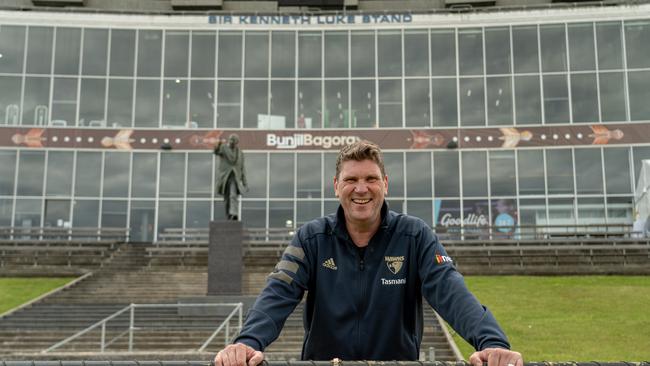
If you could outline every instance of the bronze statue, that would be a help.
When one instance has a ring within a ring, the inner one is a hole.
[[[244,165],[244,158],[243,153],[238,146],[239,142],[239,137],[235,134],[230,134],[226,145],[226,140],[220,139],[214,149],[214,154],[220,157],[220,164],[218,170],[217,183],[217,192],[224,197],[226,216],[228,220],[239,221],[239,205],[238,196],[244,192],[248,191],[247,183]]]

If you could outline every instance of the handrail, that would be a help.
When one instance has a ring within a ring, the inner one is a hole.
[[[72,335],[40,352],[42,354],[48,353],[64,345],[101,326],[100,354],[104,352],[107,345],[111,344],[118,338],[124,336],[127,332],[129,335],[129,352],[133,352],[133,331],[136,330],[135,325],[135,308],[168,308],[172,307],[176,308],[187,307],[223,307],[234,306],[234,309],[205,343],[201,346],[201,351],[206,347],[225,325],[226,327],[226,343],[228,342],[229,334],[229,322],[236,312],[238,313],[238,329],[241,330],[243,320],[242,313],[243,303],[199,304],[131,304],[119,310],[111,315]],[[106,323],[130,310],[130,315],[129,326],[127,330],[119,334],[114,338],[107,342],[105,338],[106,332]]]
[[[226,331],[224,346],[228,344],[229,338],[229,325],[230,319],[234,316],[235,312],[238,312],[239,318],[238,331],[241,331],[242,325],[242,313],[243,303],[239,303],[236,307],[221,324],[211,335],[196,352],[203,352],[225,325]]]

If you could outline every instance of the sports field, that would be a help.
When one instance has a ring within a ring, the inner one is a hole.
[[[59,287],[74,279],[72,278],[0,278],[0,314],[5,312],[51,290]]]
[[[507,276],[477,276],[465,277],[469,287],[484,305],[490,308],[508,335],[513,348],[523,354],[526,361],[635,361],[650,360],[650,276],[581,276],[559,277]],[[469,356],[474,350],[464,341],[455,335],[456,341],[465,357]]]

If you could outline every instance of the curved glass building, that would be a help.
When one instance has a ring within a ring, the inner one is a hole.
[[[237,132],[245,153],[250,190],[243,198],[240,217],[248,227],[294,227],[337,208],[333,190],[334,161],[339,147],[357,139],[375,140],[384,149],[389,182],[388,202],[392,209],[421,217],[431,225],[440,227],[505,225],[630,224],[634,221],[634,192],[641,161],[650,157],[650,4],[597,7],[517,9],[459,12],[396,11],[384,12],[316,12],[307,14],[214,12],[202,14],[157,14],[74,11],[0,10],[0,226],[130,227],[132,241],[152,241],[162,229],[206,227],[211,219],[224,219],[223,199],[214,193],[215,166],[218,162],[211,149],[216,140]]]

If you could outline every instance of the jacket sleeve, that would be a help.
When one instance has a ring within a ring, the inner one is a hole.
[[[242,329],[234,343],[243,343],[257,350],[262,351],[278,337],[286,320],[302,299],[308,283],[308,259],[299,237],[300,229],[290,244],[285,250],[274,270],[268,275],[266,285],[249,311]]]
[[[477,350],[493,347],[510,349],[510,345],[505,334],[490,311],[478,301],[465,285],[463,277],[456,269],[452,261],[436,237],[427,226],[420,231],[419,250],[419,274],[422,285],[422,293],[428,302],[456,331],[460,335]]]

